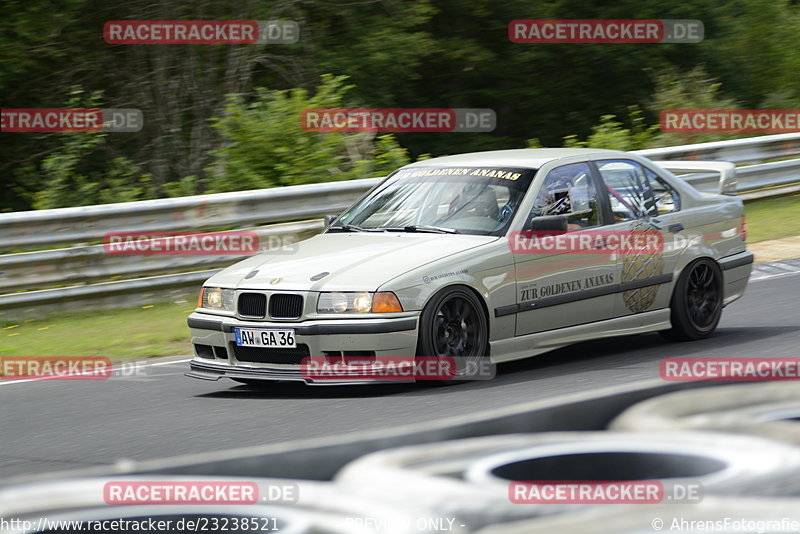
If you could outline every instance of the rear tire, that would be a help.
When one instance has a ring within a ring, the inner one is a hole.
[[[723,280],[721,270],[716,262],[708,258],[701,258],[688,265],[681,274],[674,290],[670,305],[671,312],[670,316],[672,328],[661,332],[662,336],[672,340],[687,341],[703,339],[711,336],[716,329],[721,316],[723,297]]]

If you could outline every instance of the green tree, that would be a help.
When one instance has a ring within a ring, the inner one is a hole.
[[[722,90],[722,83],[708,75],[703,66],[699,66],[686,73],[680,73],[672,68],[668,68],[655,76],[655,90],[649,106],[654,115],[658,116],[661,111],[673,109],[740,109],[739,104],[734,100],[726,96]],[[661,132],[653,142],[653,146],[660,146],[679,145],[753,136],[755,134],[711,133],[671,133]]]
[[[109,133],[97,132],[53,134],[60,137],[61,144],[41,161],[41,180],[32,196],[32,201],[34,209],[45,209],[141,200],[155,197],[156,193],[148,176],[123,156],[114,157],[107,163],[104,149]],[[101,94],[97,92],[87,96],[80,88],[72,88],[65,108],[101,108]],[[103,161],[97,166],[98,158]]]
[[[585,141],[580,141],[576,135],[566,136],[564,140],[564,147],[586,147],[629,151],[647,148],[653,145],[658,129],[658,125],[647,125],[643,112],[636,106],[630,106],[627,121],[630,126],[618,121],[616,115],[605,115],[600,118],[600,123],[592,128],[592,132]]]
[[[414,157],[523,146],[533,137],[552,147],[572,135],[584,142],[636,147],[642,143],[636,124],[655,124],[663,108],[733,103],[742,108],[800,108],[800,3],[796,0],[684,0],[667,4],[662,0],[502,0],[356,0],[349,2],[311,2],[304,0],[221,2],[214,0],[128,0],[122,3],[93,0],[6,0],[0,3],[0,86],[3,107],[59,107],[72,86],[83,87],[88,94],[102,89],[106,107],[137,107],[144,112],[145,128],[137,134],[111,134],[89,147],[72,167],[66,166],[64,134],[0,134],[0,210],[29,208],[37,197],[40,205],[52,205],[47,194],[34,195],[52,185],[78,183],[67,175],[76,173],[97,186],[91,191],[118,191],[122,199],[152,194],[162,196],[203,190],[204,183],[222,187],[217,149],[236,150],[209,118],[226,116],[227,95],[236,94],[242,107],[262,99],[255,88],[314,90],[322,73],[345,74],[354,85],[347,100],[364,107],[474,107],[495,109],[499,123],[493,133],[400,133],[396,141]],[[236,19],[267,20],[276,18],[293,19],[301,25],[300,43],[292,45],[107,45],[100,36],[107,20],[193,20]],[[507,39],[508,22],[528,18],[563,19],[702,19],[706,38],[700,44],[516,44]],[[731,136],[656,134],[655,144],[717,139]],[[131,193],[119,184],[103,187],[104,178],[130,181]],[[365,148],[390,142],[363,136]],[[349,168],[344,159],[326,163],[329,169]],[[628,107],[636,105],[643,113],[634,121]],[[328,180],[339,171],[313,175]],[[394,151],[387,145],[375,160]],[[259,183],[254,174],[241,183]]]
[[[256,100],[247,104],[240,96],[231,96],[223,116],[214,120],[213,125],[224,140],[223,146],[212,151],[216,164],[209,170],[208,191],[230,191],[360,178],[383,175],[409,162],[407,154],[390,135],[378,136],[371,132],[357,133],[322,133],[305,131],[301,126],[301,114],[306,109],[344,107],[346,92],[354,87],[345,83],[346,77],[325,75],[313,94],[302,88],[273,91],[258,88]]]

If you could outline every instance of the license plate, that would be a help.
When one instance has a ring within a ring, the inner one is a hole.
[[[274,329],[260,329],[234,328],[235,342],[237,346],[250,347],[289,348],[296,348],[295,334],[293,329],[278,330]]]

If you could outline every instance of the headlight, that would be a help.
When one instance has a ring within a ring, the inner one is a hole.
[[[390,292],[371,293],[367,292],[323,292],[319,294],[317,309],[318,313],[378,313],[403,312],[402,306],[394,293]]]
[[[226,289],[215,287],[205,287],[202,288],[198,304],[202,308],[214,309],[226,311],[234,311],[234,295],[235,291],[232,289]]]

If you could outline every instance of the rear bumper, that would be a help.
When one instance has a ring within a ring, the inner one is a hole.
[[[752,271],[754,260],[754,254],[749,251],[745,251],[727,257],[721,258],[718,262],[723,272],[724,284],[724,298],[723,305],[726,306],[743,296],[746,286]]]
[[[290,381],[330,385],[351,384],[361,384],[365,381],[340,381],[329,378],[314,380],[303,375],[301,361],[306,357],[325,358],[329,361],[335,361],[337,353],[342,361],[365,353],[372,354],[377,358],[386,357],[411,357],[416,353],[418,314],[410,314],[392,318],[327,320],[322,321],[282,322],[246,321],[231,317],[222,317],[195,312],[188,319],[195,356],[191,362],[187,376],[208,380],[223,378],[250,379],[272,381]],[[234,327],[256,328],[293,329],[298,349],[263,349],[255,362],[235,345]],[[237,353],[246,360],[237,359]]]

